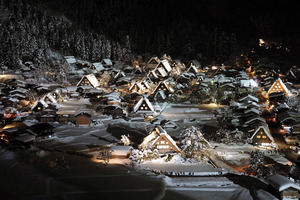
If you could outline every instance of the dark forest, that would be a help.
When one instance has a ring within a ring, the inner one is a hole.
[[[146,0],[142,1],[134,0],[54,0],[50,1],[42,0],[33,0],[29,1],[19,0],[1,1],[0,8],[2,12],[0,22],[4,31],[0,34],[2,42],[0,55],[3,64],[16,63],[17,57],[21,60],[27,59],[39,62],[45,62],[52,55],[49,51],[58,53],[62,55],[73,55],[83,59],[98,60],[105,57],[109,57],[116,60],[129,60],[135,55],[143,55],[147,57],[154,55],[168,54],[173,57],[185,60],[198,59],[205,63],[217,62],[221,63],[230,61],[237,55],[258,45],[258,38],[265,38],[283,42],[292,49],[294,54],[298,54],[299,34],[298,30],[300,15],[297,11],[300,2],[294,0],[286,1],[281,0],[265,1],[244,1],[192,0],[184,2],[179,0],[170,0],[160,1]]]

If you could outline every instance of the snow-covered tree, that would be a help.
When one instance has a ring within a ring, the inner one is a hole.
[[[276,171],[273,165],[266,165],[263,153],[257,150],[252,152],[251,153],[251,157],[249,161],[250,162],[250,166],[246,169],[246,172],[249,174],[254,175],[260,178],[264,178],[274,174],[276,173]]]
[[[233,131],[230,130],[222,127],[223,128],[218,129],[214,134],[212,134],[210,139],[216,142],[221,143],[229,144],[236,143],[244,143],[245,141],[245,137],[243,132],[237,129]]]
[[[286,96],[285,99],[285,103],[289,108],[289,109],[293,110],[297,112],[300,112],[300,99],[298,97],[290,96]]]
[[[121,141],[124,145],[125,146],[129,146],[131,143],[130,138],[129,140],[128,136],[124,135],[121,135]]]
[[[181,138],[179,142],[180,142],[180,146],[182,151],[182,156],[189,159],[189,158],[198,160],[202,160],[206,157],[208,153],[208,149],[211,147],[209,143],[204,137],[199,128],[192,126],[190,126],[182,131],[180,135]]]

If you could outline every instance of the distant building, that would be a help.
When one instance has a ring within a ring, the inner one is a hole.
[[[88,75],[84,75],[81,79],[76,86],[78,87],[79,86],[84,86],[89,85],[95,88],[99,86],[100,85],[97,79],[94,74],[90,74]]]
[[[81,113],[80,113],[76,115],[75,116],[76,122],[76,126],[87,125],[89,126],[91,122],[91,115],[87,113],[83,112]]]
[[[290,91],[289,90],[280,78],[278,78],[269,89],[267,94],[269,95],[269,94],[273,93],[284,92],[286,96],[287,95],[290,95]]]

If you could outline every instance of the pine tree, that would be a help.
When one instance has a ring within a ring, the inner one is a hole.
[[[181,139],[179,140],[182,152],[182,156],[188,159],[190,159],[203,160],[208,154],[208,149],[211,147],[209,143],[204,137],[199,128],[192,126],[190,126],[182,131],[180,135]]]

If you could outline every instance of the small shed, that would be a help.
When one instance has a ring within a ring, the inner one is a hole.
[[[80,113],[76,115],[75,116],[76,122],[76,126],[87,125],[89,126],[91,122],[91,115],[87,113],[83,112]]]

